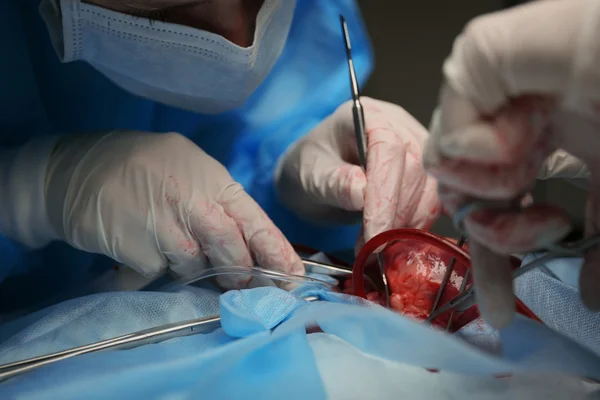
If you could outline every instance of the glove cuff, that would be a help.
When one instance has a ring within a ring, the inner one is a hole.
[[[38,137],[19,147],[0,148],[0,233],[31,248],[41,248],[58,237],[51,225],[49,220],[46,206],[45,185],[47,168],[51,154],[57,141],[58,137]]]

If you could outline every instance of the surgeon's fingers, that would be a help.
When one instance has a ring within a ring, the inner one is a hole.
[[[322,168],[316,163],[312,171],[312,182],[311,186],[315,188],[314,195],[317,196],[319,201],[325,204],[348,211],[361,211],[364,205],[365,191],[367,184],[367,179],[361,167],[356,165],[345,163],[340,160],[340,164]]]
[[[418,205],[415,212],[408,220],[408,226],[420,229],[428,230],[441,215],[442,209],[439,197],[437,191],[437,181],[432,177],[427,175],[427,180],[420,197],[417,201]]]
[[[166,250],[162,253],[166,256],[169,261],[168,268],[177,276],[182,278],[191,276],[209,267],[209,262],[198,243],[193,239],[185,239],[178,243],[178,247],[175,251],[174,249]]]
[[[474,211],[464,221],[465,227],[469,237],[475,238],[492,250],[500,254],[520,253],[542,248],[560,241],[571,231],[570,216],[559,208],[541,204],[517,211],[497,210],[490,209]]]
[[[500,255],[492,251],[478,241],[471,238],[469,244],[469,248],[473,271],[473,276],[476,293],[477,302],[483,319],[497,329],[501,329],[509,325],[512,319],[515,308],[515,301],[513,292],[511,263],[509,255]]]
[[[220,202],[226,214],[234,220],[251,254],[258,265],[262,267],[277,271],[302,275],[305,273],[304,266],[300,258],[291,245],[259,206],[243,189],[238,183],[230,185],[222,194]]]
[[[329,117],[325,120],[321,127],[321,136],[307,139],[307,151],[300,164],[305,166],[301,174],[304,186],[309,190],[319,203],[347,211],[362,211],[364,206],[365,190],[367,183],[367,178],[359,160],[358,148],[355,135],[355,129],[351,102],[347,102],[342,105]],[[322,132],[328,133],[323,137]]]
[[[529,251],[547,246],[558,241],[568,234],[571,228],[569,215],[559,208],[542,204],[533,204],[532,196],[526,195],[521,202],[523,208],[517,211],[510,210],[509,204],[500,209],[490,208],[475,210],[464,219],[464,226],[468,234],[498,253],[507,254]],[[439,197],[445,209],[450,215],[454,215],[464,206],[476,199],[440,184],[438,188]]]
[[[163,210],[168,217],[161,220],[157,227],[156,231],[152,233],[158,242],[158,247],[156,244],[152,247],[161,252],[169,271],[173,273],[180,278],[184,278],[189,277],[209,267],[209,261],[204,253],[199,240],[189,223],[194,221],[194,216],[198,213],[192,209],[188,215],[180,215],[179,211],[167,206]],[[181,193],[177,191],[175,186],[167,185],[165,189],[168,198],[174,203],[178,204],[181,199]],[[136,246],[137,252],[145,254],[151,254],[153,253],[144,249],[145,246]],[[154,241],[148,241],[148,243],[154,243]],[[148,269],[148,263],[144,266]]]
[[[432,133],[424,154],[424,166],[441,183],[473,196],[489,199],[503,199],[518,195],[535,179],[544,161],[553,149],[551,115],[553,111],[553,101],[543,98],[523,97],[511,102],[491,118],[484,119],[478,118],[464,126],[456,126],[457,121],[443,121],[455,119],[455,115],[446,116],[443,112],[437,111],[432,128]],[[448,107],[456,107],[462,102],[458,97]]]
[[[416,212],[427,178],[417,154],[411,148],[412,143],[404,138],[407,136],[383,127],[369,131],[367,178],[368,182],[365,199],[364,217],[365,239],[369,240],[374,236],[386,230],[393,228],[405,227],[411,216]]]
[[[189,224],[197,241],[200,246],[199,250],[193,249],[193,241],[189,243],[190,248],[185,250],[185,256],[201,258],[205,254],[213,267],[228,266],[238,266],[250,268],[253,264],[252,258],[242,235],[235,221],[227,215],[220,204],[210,201],[206,201],[196,205],[189,217]],[[228,289],[234,289],[245,288],[252,277],[248,275],[225,275],[218,278],[219,284]]]
[[[551,116],[554,110],[554,100],[548,97],[534,96],[525,96],[510,101],[500,110],[492,116],[480,118],[467,125],[451,128],[443,124],[445,117],[441,115],[441,121],[433,126],[440,132],[434,132],[433,136],[439,151],[443,157],[477,163],[501,165],[519,163],[524,159],[530,157],[532,152],[539,151],[534,147],[539,146],[541,136],[547,132],[551,122]],[[462,101],[456,95],[446,95],[452,99],[446,100],[454,103]]]
[[[330,117],[323,123],[323,129],[329,130],[325,143],[321,137],[315,138],[309,137],[305,142],[305,152],[299,162],[300,168],[300,175],[303,187],[308,190],[318,203],[330,206],[347,211],[362,211],[364,206],[365,190],[367,183],[367,178],[363,169],[358,163],[358,150],[354,132],[353,122],[350,104],[346,102]]]
[[[545,159],[551,152],[550,146],[542,145],[534,152],[520,163],[513,165],[502,165],[475,163],[459,160],[450,160],[442,157],[432,163],[430,158],[424,160],[426,169],[442,184],[471,196],[484,199],[509,199],[521,195],[534,181]]]

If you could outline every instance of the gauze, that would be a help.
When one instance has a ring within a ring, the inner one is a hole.
[[[283,50],[291,24],[296,0],[266,0],[258,14],[253,43],[251,47],[243,48],[214,33],[180,25],[149,20],[116,12],[75,0],[41,0],[40,11],[48,28],[54,47],[63,63],[80,60],[88,63],[120,87],[136,95],[183,109],[213,115],[241,106],[266,77]]]

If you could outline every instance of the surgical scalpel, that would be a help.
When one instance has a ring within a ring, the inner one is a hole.
[[[348,27],[344,17],[340,14],[340,19],[344,40],[350,77],[350,84],[353,104],[352,107],[355,133],[360,161],[365,173],[367,169],[367,141],[365,120],[363,107],[360,101],[360,93],[357,76],[354,66],[354,62],[352,58],[352,51]],[[390,293],[389,286],[383,265],[381,253],[377,253],[377,260],[384,287],[386,307],[390,307]]]

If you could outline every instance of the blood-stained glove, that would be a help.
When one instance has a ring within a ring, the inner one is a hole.
[[[36,157],[35,146],[29,144],[17,150],[12,162],[4,162],[2,173],[15,178],[8,179],[8,196],[2,199],[3,208],[17,210],[22,203],[32,210],[4,224],[4,233],[33,247],[40,247],[54,239],[61,239],[79,249],[106,255],[135,269],[146,276],[152,277],[168,269],[179,275],[187,275],[209,266],[251,266],[255,264],[275,270],[304,274],[303,264],[291,246],[262,210],[232,178],[224,167],[180,134],[157,134],[138,132],[113,132],[106,134],[61,137],[47,157]],[[249,283],[250,278],[232,276],[219,281],[227,288],[240,288]],[[26,171],[44,171],[32,175],[30,182],[19,178]],[[47,234],[36,236],[30,232],[39,231]],[[41,199],[28,199],[35,194]],[[32,179],[39,175],[45,179]]]
[[[598,233],[600,226],[600,70],[600,3],[596,0],[554,0],[537,2],[476,18],[456,40],[452,53],[444,65],[445,82],[424,158],[426,168],[438,179],[440,196],[445,207],[451,214],[471,199],[510,201],[528,190],[537,176],[544,176],[544,165],[556,169],[556,159],[546,157],[568,154],[580,162],[580,167],[569,161],[567,169],[550,174],[575,178],[588,173],[580,168],[585,163],[589,171],[590,196],[587,212],[587,234]],[[508,253],[532,250],[559,240],[569,231],[569,219],[563,211],[546,205],[533,205],[522,213],[485,210],[474,212],[465,220],[465,228],[472,239],[470,248],[474,264],[474,276],[480,307],[484,317],[497,327],[505,326],[511,319],[514,301]],[[581,274],[580,287],[582,298],[590,308],[600,309],[600,249],[588,251]]]
[[[351,102],[346,102],[305,137],[292,146],[280,160],[275,176],[278,195],[285,205],[301,217],[320,223],[348,223],[360,221],[360,211],[364,211],[364,237],[359,239],[359,244],[383,231],[395,228],[406,227],[428,229],[439,215],[440,210],[435,180],[427,175],[422,166],[422,151],[428,134],[426,129],[402,108],[394,104],[363,97],[362,102],[364,109],[368,147],[366,175],[360,165],[353,119]]]

